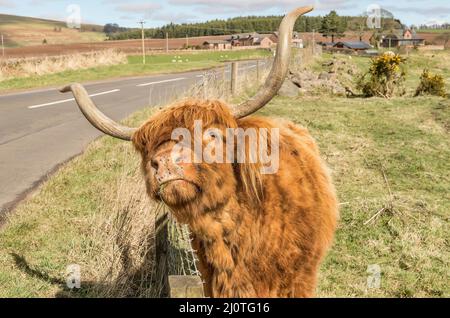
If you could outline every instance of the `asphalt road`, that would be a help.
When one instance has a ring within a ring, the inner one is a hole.
[[[81,153],[88,143],[102,134],[91,126],[81,113],[71,95],[59,93],[57,89],[53,88],[0,96],[0,218],[28,193],[32,189],[54,171],[60,164]],[[135,111],[148,106],[160,105],[172,100],[174,96],[180,96],[196,83],[202,80],[203,71],[190,72],[116,80],[86,84],[86,89],[96,103],[103,112],[115,120],[121,120]],[[244,71],[255,67],[255,61],[240,62],[240,69]],[[230,75],[230,65],[226,65],[226,74]]]

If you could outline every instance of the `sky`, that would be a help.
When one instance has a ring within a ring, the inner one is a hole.
[[[146,20],[146,27],[152,27],[161,26],[168,23],[200,22],[208,20],[251,15],[280,15],[295,7],[305,5],[315,5],[315,10],[308,15],[325,15],[331,10],[336,10],[339,15],[360,15],[366,12],[368,7],[373,4],[390,11],[405,24],[414,25],[450,22],[450,1],[446,0],[349,0],[345,1],[341,0],[167,0],[163,1],[155,0],[35,0],[0,0],[0,13],[28,16],[66,21],[75,19],[80,15],[82,23],[91,23],[103,25],[107,23],[117,23],[122,26],[129,27],[138,27],[138,21]]]

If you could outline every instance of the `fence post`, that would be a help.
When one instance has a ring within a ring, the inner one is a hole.
[[[233,62],[232,64],[231,77],[231,91],[232,95],[235,95],[237,93],[237,89],[238,71],[238,64],[237,62]]]
[[[161,295],[163,297],[168,296],[169,292],[169,286],[168,277],[169,273],[168,258],[168,224],[169,220],[168,215],[163,207],[156,216],[155,225],[155,246],[156,268],[157,278],[160,282],[159,286],[162,286]]]
[[[172,275],[168,278],[169,282],[169,286],[170,290],[169,293],[170,298],[204,298],[203,282],[199,276]]]
[[[2,33],[1,36],[1,41],[2,53],[2,57],[6,56],[5,55],[4,39],[4,37]]]
[[[260,60],[257,60],[256,63],[256,71],[257,83],[261,82],[260,81]]]
[[[208,97],[207,88],[208,90],[208,75],[209,74],[205,73],[203,75],[202,92],[203,98],[205,101]]]

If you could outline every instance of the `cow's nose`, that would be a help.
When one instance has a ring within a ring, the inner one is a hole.
[[[157,156],[150,161],[151,165],[156,171],[155,176],[158,183],[163,183],[170,180],[178,178],[182,176],[182,171],[183,169],[179,166],[177,162],[177,158],[173,158],[170,156]]]

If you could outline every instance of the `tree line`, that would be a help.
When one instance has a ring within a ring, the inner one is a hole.
[[[441,24],[423,25],[419,25],[418,27],[412,26],[415,28],[422,30],[446,30],[450,31],[450,23],[445,23]]]
[[[170,38],[195,37],[204,36],[225,35],[254,32],[263,33],[271,33],[277,30],[281,21],[283,16],[249,16],[245,17],[238,17],[225,20],[216,19],[200,23],[190,23],[176,24],[172,23],[159,27],[145,29],[145,38],[165,38],[167,33]],[[367,31],[366,23],[367,17],[361,16],[357,17],[347,16],[339,16],[335,11],[331,11],[327,16],[304,16],[297,20],[294,30],[298,32],[311,32],[316,31],[332,38],[342,36],[345,31]],[[110,40],[114,40],[137,39],[141,38],[141,29],[124,29],[115,24],[109,24],[107,29],[105,25],[105,32]],[[401,27],[401,22],[392,18],[382,18],[382,27],[388,29]]]

